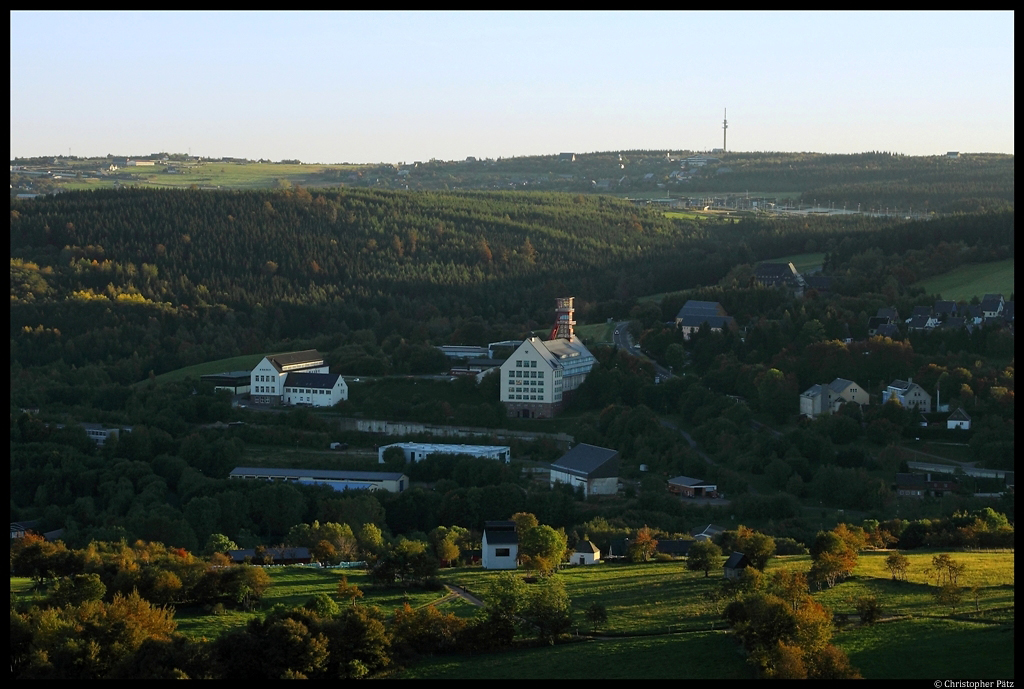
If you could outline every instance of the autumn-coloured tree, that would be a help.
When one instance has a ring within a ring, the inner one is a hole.
[[[647,562],[656,551],[658,542],[654,537],[650,529],[646,525],[637,531],[637,535],[629,542],[628,551],[630,560],[634,562]]]
[[[893,581],[906,581],[907,577],[907,571],[911,562],[906,556],[899,552],[894,552],[886,557],[886,566],[891,573]]]
[[[342,575],[342,577],[338,584],[337,589],[338,595],[342,598],[349,599],[352,605],[355,605],[356,598],[363,598],[363,591],[356,584],[349,584],[346,575]]]

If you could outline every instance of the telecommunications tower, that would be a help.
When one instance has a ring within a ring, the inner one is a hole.
[[[724,109],[723,122],[723,152],[727,151],[726,144],[726,131],[728,126],[726,117],[727,113],[727,109]]]

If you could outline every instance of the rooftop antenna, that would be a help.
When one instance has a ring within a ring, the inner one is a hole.
[[[726,141],[726,136],[727,132],[726,131],[728,126],[727,123],[727,109],[724,109],[723,122],[723,152],[727,152]]]

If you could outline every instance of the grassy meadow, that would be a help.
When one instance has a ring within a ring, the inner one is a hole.
[[[120,173],[129,173],[133,176],[130,180],[113,177],[92,178],[70,181],[65,186],[70,190],[108,188],[113,187],[115,181],[122,185],[133,185],[160,188],[218,187],[247,190],[277,188],[281,179],[293,186],[323,186],[336,187],[340,184],[336,179],[326,183],[319,175],[326,170],[351,170],[364,166],[350,165],[256,163],[229,163],[205,162],[201,164],[188,163],[170,164],[180,170],[178,174],[167,173],[165,165],[121,168]]]
[[[752,678],[752,672],[735,640],[725,630],[721,615],[702,602],[702,594],[721,586],[720,569],[705,578],[702,572],[689,572],[682,561],[566,568],[557,575],[564,580],[575,611],[574,643],[469,656],[440,656],[394,672],[397,678],[530,679],[577,677],[581,666],[602,678],[691,678],[695,679]],[[933,556],[943,551],[908,551],[910,563],[907,582],[894,582],[885,566],[886,552],[863,551],[853,576],[831,589],[813,592],[815,598],[838,615],[834,640],[866,679],[955,677],[1008,678],[1014,673],[1014,556],[1012,551],[953,552],[950,556],[967,567],[964,577],[965,596],[955,615],[933,599],[934,578],[928,571]],[[277,605],[300,606],[316,593],[327,593],[336,599],[337,584],[343,574],[365,592],[359,604],[379,606],[387,615],[407,602],[414,608],[432,604],[462,617],[474,617],[481,610],[446,592],[374,588],[363,570],[332,570],[304,567],[276,567],[268,570],[273,582],[256,613],[227,610],[218,615],[196,608],[179,608],[175,614],[179,632],[192,638],[214,638]],[[500,574],[473,566],[441,570],[440,580],[464,586],[484,600],[490,582]],[[864,595],[876,595],[883,609],[881,622],[866,627],[857,621],[854,601]],[[594,601],[606,606],[608,618],[593,639],[581,612]],[[810,556],[780,556],[770,561],[768,571],[789,568],[805,571],[810,567]],[[11,578],[12,601],[34,597],[29,578]],[[976,601],[971,587],[978,587]]]
[[[692,634],[589,640],[550,647],[525,649],[468,657],[437,657],[418,664],[395,676],[404,679],[559,679],[572,680],[584,677],[606,679],[751,679],[755,676],[736,643],[723,631],[706,631]]]
[[[1009,259],[988,263],[963,265],[952,271],[917,282],[912,286],[923,288],[927,294],[938,294],[945,300],[968,301],[976,296],[980,299],[987,293],[1002,293],[1005,299],[1009,300],[1014,292],[1014,259]]]

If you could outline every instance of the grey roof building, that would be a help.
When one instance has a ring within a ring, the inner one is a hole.
[[[582,486],[585,496],[600,494],[616,494],[618,487],[618,474],[620,466],[620,458],[617,450],[581,443],[572,449],[551,465],[550,484],[562,483],[577,487]]]

